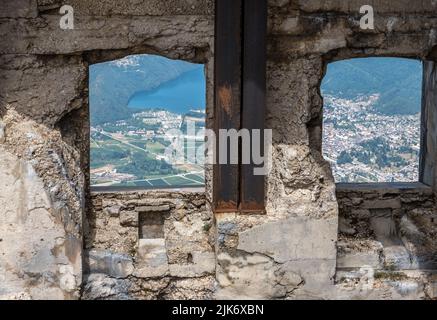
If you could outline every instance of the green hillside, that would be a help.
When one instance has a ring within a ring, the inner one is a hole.
[[[152,90],[169,81],[177,78],[184,73],[199,67],[198,65],[151,55],[136,55],[134,56],[129,56],[123,59],[97,64],[90,66],[89,89],[89,93],[91,120],[92,125],[124,119],[131,114],[132,110],[127,107],[130,97],[137,92],[142,91]]]
[[[414,114],[420,112],[421,104],[422,76],[422,63],[418,60],[398,58],[361,58],[335,62],[328,65],[328,72],[322,84],[322,93],[336,96],[341,98],[352,99],[360,95],[368,95],[376,93],[380,94],[380,98],[375,106],[377,112],[388,115],[395,114]]]

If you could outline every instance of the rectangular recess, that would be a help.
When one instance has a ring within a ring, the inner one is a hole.
[[[253,154],[252,150],[254,145],[252,141],[253,137],[252,130],[259,129],[261,133],[260,138],[259,149],[264,156],[264,138],[266,103],[266,89],[267,31],[267,0],[245,0],[243,6],[244,16],[243,51],[243,72],[242,77],[243,81],[242,94],[242,112],[241,127],[250,131],[251,135],[251,149],[250,164],[241,164],[240,171],[240,211],[243,213],[265,213],[265,175],[254,175],[254,168],[257,168],[253,160]]]
[[[238,131],[240,127],[241,93],[241,50],[242,16],[242,0],[216,0],[215,5],[215,88],[215,112],[214,123],[217,140],[215,156],[216,164],[214,165],[213,186],[213,203],[215,212],[235,212],[238,210],[239,196],[239,164],[230,164],[230,145],[228,142],[228,160],[226,164],[218,164],[220,144],[219,129],[234,129]]]
[[[164,238],[164,217],[162,213],[156,212],[149,212],[145,213],[139,213],[139,239],[159,239]]]

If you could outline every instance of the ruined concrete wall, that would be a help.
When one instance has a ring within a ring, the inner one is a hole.
[[[161,298],[357,298],[427,298],[435,296],[435,277],[418,269],[404,271],[421,273],[402,282],[382,277],[369,288],[365,275],[356,272],[354,277],[336,272],[339,258],[344,260],[344,231],[337,240],[339,211],[334,181],[329,166],[321,155],[322,100],[319,87],[328,63],[335,60],[369,56],[394,56],[437,60],[437,5],[435,1],[425,0],[414,6],[408,1],[370,0],[376,12],[375,30],[360,30],[359,25],[361,1],[269,0],[269,15],[267,90],[267,128],[273,129],[273,165],[266,182],[266,215],[219,214],[214,218],[211,228],[207,230],[213,216],[209,207],[212,171],[208,167],[205,195],[163,192],[98,194],[88,197],[88,125],[87,76],[88,64],[119,58],[129,54],[149,53],[206,64],[207,80],[207,126],[213,125],[213,1],[191,0],[156,1],[76,0],[67,2],[75,8],[75,30],[59,29],[59,7],[68,1],[53,0],[6,0],[0,11],[0,206],[0,253],[0,297],[15,298],[154,299]],[[429,193],[420,196],[424,201],[401,201],[402,213],[396,212],[396,226],[415,224],[434,215]],[[140,239],[140,215],[150,215],[151,225],[163,226],[146,228],[154,237]],[[341,225],[353,212],[347,210],[349,195],[340,204]],[[431,224],[425,233],[426,242],[435,238]],[[385,252],[369,233],[366,240]],[[373,254],[363,260],[370,264],[376,259]],[[372,231],[372,224],[363,225],[363,229]],[[362,216],[353,228],[360,229]]]
[[[337,234],[338,211],[334,181],[329,166],[321,156],[322,126],[322,99],[320,95],[320,85],[328,62],[342,59],[371,56],[393,56],[423,59],[431,59],[437,43],[437,29],[436,2],[426,1],[417,6],[410,6],[407,2],[371,1],[375,13],[375,30],[361,30],[359,26],[361,1],[269,1],[269,34],[267,82],[267,127],[273,129],[273,168],[267,179],[267,214],[257,216],[240,216],[236,214],[217,214],[217,298],[362,298],[371,297],[381,299],[404,297],[395,293],[385,295],[374,288],[363,293],[358,285],[349,288],[336,284]],[[425,295],[414,293],[403,298],[419,298]],[[422,203],[416,203],[418,209]]]
[[[433,190],[429,187],[420,184],[412,185],[401,184],[397,186],[392,184],[368,186],[342,184],[337,187],[337,194],[339,205],[339,237],[337,259],[337,272],[336,279],[339,286],[350,287],[359,279],[368,276],[370,272],[378,283],[376,290],[366,292],[376,298],[384,289],[384,296],[392,298],[436,298],[437,272],[437,217]]]
[[[82,219],[85,201],[85,179],[82,171],[80,150],[75,145],[66,142],[57,125],[64,115],[81,105],[81,86],[86,76],[86,69],[78,57],[53,57],[49,59],[40,56],[18,55],[0,55],[0,116],[1,130],[0,153],[1,181],[0,248],[0,267],[3,279],[0,283],[0,296],[8,298],[41,298],[64,299],[78,298],[82,275],[81,249]],[[46,85],[52,83],[54,88]],[[62,87],[66,82],[70,85]]]
[[[337,204],[335,198],[335,187],[330,175],[329,168],[317,150],[312,149],[307,123],[313,118],[312,106],[321,102],[318,92],[319,77],[322,68],[321,59],[311,57],[288,60],[269,59],[267,74],[267,127],[273,129],[273,159],[272,170],[267,178],[267,215],[251,215],[225,214],[217,215],[218,249],[217,279],[219,283],[218,298],[290,298],[305,284],[305,294],[311,296],[313,292],[329,284],[335,273],[335,243],[337,235]]]
[[[85,238],[85,284],[82,299],[199,299],[212,298],[214,290],[215,256],[213,234],[213,216],[203,193],[181,192],[144,192],[94,194],[92,202],[94,210],[89,217],[89,228]]]
[[[2,2],[0,9],[0,143],[0,175],[2,179],[0,187],[0,271],[0,298],[38,298],[79,299],[82,286],[83,245],[83,232],[87,230],[89,202],[88,195],[89,131],[87,85],[89,64],[117,58],[136,53],[150,53],[207,64],[208,84],[212,87],[212,57],[213,19],[211,15],[212,1],[149,1],[142,3],[135,1],[104,1],[8,0]],[[75,29],[66,31],[59,28],[59,8],[65,3],[75,8]],[[208,94],[208,104],[213,98]]]

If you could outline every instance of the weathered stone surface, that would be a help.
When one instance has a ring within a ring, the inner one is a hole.
[[[68,257],[69,243],[73,244],[68,238],[64,226],[54,214],[55,209],[41,180],[37,175],[30,163],[20,160],[0,146],[0,252],[0,299],[61,299],[77,297],[77,287],[80,283],[80,276],[73,259],[77,259],[80,266],[80,243],[78,248],[70,248],[78,252]],[[46,290],[48,282],[51,290]]]
[[[139,221],[138,212],[132,211],[127,211],[123,210],[120,214],[119,217],[120,221],[120,225],[123,226],[138,227]]]
[[[3,143],[5,139],[4,126],[5,126],[3,122],[1,120],[0,122],[0,143]]]
[[[302,285],[297,288],[296,289],[291,297],[295,299],[325,299],[332,298],[333,290],[335,290],[334,285],[334,279],[336,266],[335,265],[335,259],[313,259],[315,260],[307,259],[309,260],[292,261],[287,263],[286,267],[289,271],[297,274],[301,277],[303,281]]]
[[[357,233],[356,229],[352,226],[351,221],[342,217],[340,217],[339,220],[339,232],[346,235],[353,235]]]
[[[433,280],[435,281],[432,281],[428,284],[427,289],[426,287],[428,297],[432,299],[436,299],[437,297],[437,281]]]
[[[420,275],[409,275],[401,273],[395,275],[392,273],[385,273],[381,274],[375,273],[370,270],[362,270],[359,272],[340,272],[337,276],[341,277],[341,282],[332,290],[331,298],[346,300],[355,299],[380,300],[402,300],[425,299],[427,294],[424,289],[427,280],[422,280]]]
[[[111,0],[106,0],[95,2],[89,2],[78,0],[72,0],[68,3],[75,8],[75,12],[79,15],[104,16],[111,15],[141,16],[158,15],[208,15],[212,14],[214,5],[212,0],[172,0],[168,1],[150,0],[146,1],[142,0],[126,0],[122,2]]]
[[[179,277],[183,278],[190,277],[199,277],[214,273],[215,269],[215,254],[211,252],[194,252],[191,254],[192,260],[189,264],[183,265],[177,264],[173,264],[169,265],[170,275],[174,277]]]
[[[41,57],[26,55],[17,56],[15,55],[0,55],[0,77],[2,84],[0,88],[0,94],[2,98],[0,101],[0,108],[13,108],[22,115],[27,116],[35,120],[52,126],[58,121],[67,113],[80,107],[83,103],[81,91],[85,89],[86,67],[78,57],[64,57],[60,56],[47,61]],[[49,83],[60,83],[58,82],[71,84],[57,90],[46,85]]]
[[[211,212],[205,210],[205,194],[188,192],[174,193],[163,191],[144,191],[142,192],[94,194],[93,198],[95,219],[93,233],[87,236],[87,245],[99,247],[98,251],[107,252],[123,252],[134,257],[132,276],[128,277],[124,283],[129,285],[124,293],[131,298],[152,299],[157,296],[165,297],[198,298],[211,296],[213,291],[214,283],[211,279],[215,271],[215,255],[209,239],[209,231],[211,227]],[[94,298],[105,299],[106,293],[98,290],[98,284],[115,283],[109,281],[110,272],[95,269],[90,271],[91,275],[106,274],[104,281],[93,281],[90,287]],[[115,215],[109,215],[106,209],[121,206],[119,217]],[[137,207],[147,207],[147,212],[137,212]],[[185,207],[183,215],[178,214]],[[142,294],[137,294],[140,286]],[[159,233],[154,232],[159,229]],[[113,272],[112,277],[116,276]]]
[[[408,5],[411,3],[406,0],[393,1],[381,0],[374,0],[366,2],[365,4],[369,4],[373,6],[375,11],[379,13],[397,13],[401,12],[406,13],[425,13],[427,12],[432,13],[437,9],[437,5],[433,0],[428,0],[417,2],[414,6]],[[299,0],[298,2],[301,9],[305,11],[313,12],[322,11],[328,11],[350,13],[359,13],[359,9],[364,5],[361,0],[351,0],[347,1],[337,0],[324,1],[314,0]]]
[[[132,274],[133,270],[134,270],[132,258],[125,254],[119,254],[107,251],[101,250],[92,250],[88,252],[89,264],[89,273],[99,273],[107,275],[111,277],[118,278],[125,278]]]
[[[112,217],[116,217],[120,216],[120,212],[121,208],[119,205],[113,205],[115,206],[106,207],[104,210],[105,213]],[[121,216],[120,218],[120,222],[122,220]]]
[[[338,243],[337,268],[354,268],[359,269],[365,266],[371,267],[375,269],[379,269],[383,268],[383,262],[381,256],[382,255],[383,247],[381,243],[376,241],[360,241],[357,240],[353,241],[342,241]]]
[[[128,280],[122,279],[116,279],[103,274],[91,274],[87,279],[82,298],[84,299],[97,300],[129,300],[134,299],[129,296],[129,294],[132,284]]]
[[[168,283],[170,284],[161,292],[162,296],[166,299],[187,300],[197,300],[214,299],[215,295],[215,279],[212,275],[200,278],[176,279]],[[152,296],[156,298],[156,294]]]
[[[136,207],[136,211],[140,213],[155,212],[163,212],[171,210],[169,205],[161,205],[159,206],[144,206]]]
[[[167,56],[174,58],[194,59],[196,55],[196,48],[207,48],[212,40],[213,30],[213,22],[211,18],[206,16],[191,16],[153,17],[149,16],[133,17],[125,17],[115,16],[111,18],[103,16],[90,17],[82,16],[75,17],[75,30],[62,30],[59,26],[60,15],[44,15],[32,20],[17,21],[9,19],[0,25],[0,38],[9,37],[12,41],[7,45],[0,42],[0,54],[72,54],[83,51],[98,50],[109,50],[116,49],[130,51],[129,48],[133,48],[142,53],[153,53],[158,51]],[[160,38],[163,33],[166,37]]]
[[[428,203],[433,196],[430,188],[420,183],[414,184],[389,184],[364,186],[360,185],[341,185],[337,192],[340,204],[340,220],[355,221],[354,229],[358,232],[353,235],[370,242],[376,240],[382,244],[382,251],[380,257],[382,265],[377,268],[390,271],[397,270],[435,270],[436,249],[433,243],[431,234],[435,228],[433,221],[433,213],[427,209]],[[355,206],[359,206],[363,203],[377,202],[383,201],[385,209],[355,209]],[[339,250],[338,257],[338,265],[344,265],[345,259],[351,268],[349,253]],[[346,238],[346,248],[352,247],[361,241]],[[344,230],[340,229],[341,235],[348,235]],[[358,250],[361,255],[362,249],[358,248],[354,252]],[[361,199],[361,201],[353,201],[353,199]],[[387,198],[391,194],[391,199]]]
[[[168,259],[167,256],[165,243],[165,239],[140,239],[139,241],[137,258],[136,259],[134,275],[140,278],[149,278],[162,277],[167,275],[169,271]]]
[[[4,0],[0,9],[0,18],[34,18],[38,15],[37,8],[37,4],[36,0]]]
[[[379,200],[365,201],[362,205],[363,208],[368,209],[397,209],[401,208],[401,203],[399,199],[389,199],[385,200]]]
[[[256,299],[279,298],[285,298],[302,283],[302,278],[298,275],[276,264],[271,258],[258,254],[240,256],[236,257],[232,257],[222,252],[218,257],[218,264],[223,268],[217,274],[217,279],[219,286],[217,293],[217,299]]]
[[[401,245],[394,245],[390,246],[385,246],[383,251],[384,255],[385,263],[386,268],[390,269],[403,270],[413,269],[414,268],[412,264],[411,257],[405,247]],[[416,264],[415,268],[419,267]]]
[[[337,235],[337,225],[336,221],[330,220],[319,220],[300,217],[296,218],[290,218],[276,222],[266,223],[243,232],[239,234],[239,243],[237,249],[252,253],[261,253],[273,258],[277,262],[282,263],[294,260],[317,259],[330,259],[335,260],[336,252],[335,243]]]

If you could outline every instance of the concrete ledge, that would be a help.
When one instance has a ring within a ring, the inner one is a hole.
[[[388,193],[392,194],[413,193],[432,194],[433,192],[432,188],[425,184],[418,182],[410,183],[336,183],[336,192],[349,192],[372,193]]]
[[[138,192],[145,193],[159,192],[184,193],[205,193],[205,187],[183,187],[185,186],[177,187],[173,186],[163,187],[133,187],[129,186],[123,187],[118,187],[106,186],[108,187],[100,186],[91,186],[90,189],[92,195],[100,194],[123,193],[134,193]]]

